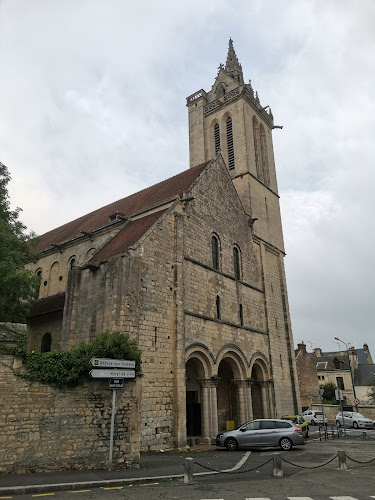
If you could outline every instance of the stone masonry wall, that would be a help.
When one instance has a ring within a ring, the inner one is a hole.
[[[112,391],[108,389],[108,381],[91,380],[79,387],[59,390],[36,382],[27,381],[14,374],[13,367],[19,367],[20,363],[11,356],[2,355],[0,359],[0,473],[29,472],[74,469],[106,469],[108,462],[110,423],[112,403]],[[124,389],[117,392],[114,442],[113,469],[137,468],[139,463],[139,418],[140,388],[139,381],[126,381]]]
[[[319,384],[316,368],[316,362],[313,361],[308,353],[307,353],[305,344],[298,344],[298,353],[296,357],[296,362],[301,400],[301,405],[309,407],[314,400],[316,400],[318,394]]]

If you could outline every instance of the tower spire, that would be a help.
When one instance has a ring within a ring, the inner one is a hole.
[[[228,53],[226,62],[225,71],[235,80],[239,82],[237,83],[243,84],[243,73],[241,64],[239,62],[233,46],[233,42],[230,37],[229,44]]]

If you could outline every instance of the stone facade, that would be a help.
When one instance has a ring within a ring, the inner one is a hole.
[[[236,426],[253,417],[279,416],[301,411],[284,267],[284,248],[272,145],[273,116],[264,110],[249,84],[243,84],[242,72],[230,41],[227,65],[221,68],[211,93],[201,91],[188,98],[191,168],[172,178],[71,222],[42,236],[39,245],[42,256],[32,269],[41,275],[40,298],[33,306],[28,319],[31,349],[40,349],[46,334],[52,335],[51,348],[66,349],[82,341],[86,342],[105,330],[119,330],[136,339],[142,352],[141,398],[138,436],[141,450],[183,447],[192,437],[208,443],[233,420]],[[214,146],[220,136],[220,149]]]
[[[72,469],[105,469],[108,464],[112,390],[108,390],[108,381],[90,381],[77,388],[59,390],[34,382],[23,380],[14,374],[14,369],[21,369],[19,362],[11,356],[0,355],[0,473],[27,472]],[[126,381],[124,391],[118,391],[113,460],[116,468],[139,467],[139,432],[140,392],[141,386],[138,381]]]
[[[298,344],[298,347],[296,351],[296,362],[301,402],[302,407],[307,407],[311,408],[311,405],[315,403],[319,403],[319,398],[318,391],[321,383],[318,378],[315,359],[310,356],[306,349],[306,346],[303,342]]]

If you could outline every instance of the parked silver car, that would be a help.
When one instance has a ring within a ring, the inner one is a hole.
[[[303,417],[305,421],[312,425],[327,425],[328,421],[325,415],[322,411],[311,410],[307,410],[302,413],[302,417]]]
[[[305,445],[306,441],[302,435],[301,429],[289,421],[278,419],[257,419],[246,423],[242,425],[237,429],[219,433],[216,438],[216,446],[225,447],[229,450],[233,451],[240,447],[248,448],[257,447],[279,447],[283,450],[289,450],[295,445]]]
[[[336,425],[339,426],[344,425],[345,427],[362,428],[374,428],[374,421],[371,419],[369,419],[358,412],[350,412],[344,411],[343,413],[339,412],[336,416]]]

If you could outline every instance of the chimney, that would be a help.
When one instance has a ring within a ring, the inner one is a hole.
[[[297,344],[298,350],[299,351],[303,351],[301,352],[306,353],[306,346],[303,341],[301,343]]]
[[[321,348],[314,348],[314,353],[316,357],[320,357],[322,356],[322,352]]]

